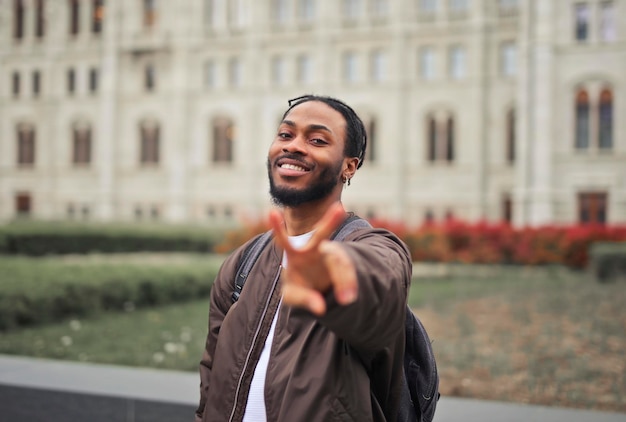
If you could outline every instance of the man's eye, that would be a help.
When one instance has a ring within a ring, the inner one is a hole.
[[[288,133],[284,132],[280,132],[278,135],[279,138],[286,139],[288,139],[292,136]]]
[[[324,140],[319,138],[314,138],[313,140],[312,138],[310,142],[316,145],[324,145],[328,143]]]

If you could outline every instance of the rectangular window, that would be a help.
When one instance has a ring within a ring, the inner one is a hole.
[[[579,223],[584,224],[592,223],[599,224],[605,224],[607,221],[607,193],[603,192],[580,192],[578,196]]]
[[[212,60],[207,60],[204,66],[205,86],[208,88],[214,88],[217,86],[216,63]]]
[[[578,41],[586,41],[588,38],[589,12],[589,5],[586,3],[579,3],[574,6],[575,22],[575,39]]]
[[[92,7],[92,33],[97,34],[102,33],[102,27],[104,16],[104,0],[93,0]]]
[[[469,0],[449,0],[449,10],[454,14],[460,14],[465,13],[468,11],[469,5]]]
[[[272,81],[271,81],[273,85],[282,85],[285,83],[286,75],[286,63],[284,58],[280,56],[276,56],[271,59],[271,75]]]
[[[507,223],[512,223],[513,217],[513,204],[512,199],[510,194],[505,194],[502,199],[502,220]]]
[[[34,97],[38,97],[40,95],[41,91],[41,75],[39,71],[34,71],[32,74],[32,92]]]
[[[308,55],[302,54],[297,59],[297,76],[298,83],[303,84],[310,84],[313,80],[313,66],[312,59]]]
[[[71,68],[67,70],[67,93],[71,95],[75,93],[76,85],[76,78],[75,69]]]
[[[361,11],[361,7],[360,0],[343,0],[343,15],[345,19],[350,20],[356,20],[359,18]]]
[[[517,49],[516,45],[512,42],[506,42],[501,45],[501,49],[500,53],[501,57],[501,74],[506,77],[515,75],[517,67]]]
[[[285,23],[289,20],[288,9],[288,5],[286,0],[272,0],[272,15],[274,23]]]
[[[204,13],[205,25],[208,30],[214,30],[217,26],[218,20],[218,16],[216,12],[216,0],[204,0]]]
[[[231,28],[236,29],[240,29],[245,27],[247,23],[247,17],[246,13],[248,9],[246,3],[245,5],[244,0],[229,0],[227,3],[228,22]]]
[[[342,59],[343,65],[343,80],[346,82],[352,83],[356,82],[357,78],[357,55],[353,52],[345,52]]]
[[[603,2],[600,6],[600,38],[602,41],[609,42],[615,41],[617,37],[616,30],[616,11],[613,2]]]
[[[156,23],[157,15],[157,9],[156,0],[143,0],[143,23],[145,28],[149,28],[153,27]]]
[[[386,57],[385,52],[378,50],[372,53],[370,61],[371,79],[375,82],[383,82],[386,78],[387,74]]]
[[[155,68],[153,64],[147,64],[144,69],[144,87],[146,91],[151,92],[155,90],[156,86],[156,74]]]
[[[242,77],[241,72],[242,74],[241,63],[238,58],[232,58],[229,62],[228,68],[229,70],[229,85],[235,88],[240,87],[242,82]]]
[[[12,94],[15,98],[19,97],[21,89],[21,85],[20,76],[19,72],[16,71],[12,73]]]
[[[500,16],[509,16],[517,14],[517,11],[519,6],[518,4],[518,0],[498,0],[498,4],[499,12]]]
[[[434,52],[432,47],[423,47],[420,51],[419,57],[420,75],[423,80],[433,80],[435,77],[435,61]]]
[[[380,19],[388,17],[389,11],[389,3],[388,5],[389,0],[371,0],[371,13],[373,17]]]
[[[436,0],[418,0],[418,4],[420,13],[423,14],[430,15],[434,15],[437,6],[436,4]]]
[[[31,214],[32,208],[32,203],[31,196],[29,193],[21,192],[16,194],[15,199],[15,212],[18,217],[27,217]]]
[[[80,7],[79,0],[69,0],[69,25],[70,23],[69,32],[72,35],[76,35],[79,33],[80,17]]]
[[[44,37],[45,27],[45,20],[44,0],[36,0],[35,5],[35,35],[38,39]]]
[[[96,93],[98,89],[99,75],[98,69],[96,68],[91,68],[89,72],[89,92],[92,93]]]
[[[299,17],[302,22],[306,22],[308,23],[312,22],[315,18],[315,5],[314,0],[299,0],[299,6],[298,11]]]
[[[466,74],[466,53],[464,48],[460,46],[453,46],[450,51],[449,59],[450,70],[449,68],[451,78],[457,80],[465,78]]]
[[[25,12],[23,0],[14,0],[14,12],[13,27],[14,29],[13,34],[15,39],[18,40],[22,39],[24,36],[24,16]]]

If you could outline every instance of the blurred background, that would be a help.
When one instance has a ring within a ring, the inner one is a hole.
[[[344,195],[347,206],[365,217],[401,220],[409,224],[456,219],[468,221],[509,221],[518,226],[586,222],[617,223],[626,221],[626,123],[618,118],[626,97],[626,5],[623,1],[441,0],[183,0],[0,0],[0,221],[23,217],[45,220],[154,221],[223,224],[264,215],[269,207],[265,165],[266,153],[288,99],[307,93],[334,95],[354,106],[365,122],[370,136],[366,163]]]
[[[206,337],[209,290],[225,254],[266,227],[264,220],[270,207],[265,156],[289,99],[308,93],[336,96],[354,107],[365,122],[369,137],[366,161],[342,196],[347,208],[398,234],[408,245],[415,265],[409,304],[428,329],[439,366],[442,395],[626,412],[626,162],[626,73],[626,0],[0,0],[0,353],[36,357],[196,372]],[[17,412],[30,410],[5,394],[5,402]]]

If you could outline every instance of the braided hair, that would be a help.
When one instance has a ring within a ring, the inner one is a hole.
[[[310,95],[297,97],[288,101],[288,108],[283,115],[283,120],[287,115],[296,106],[309,101],[317,101],[325,104],[342,114],[346,122],[346,140],[344,154],[348,157],[357,157],[359,161],[357,165],[357,169],[361,167],[364,161],[367,142],[367,134],[363,122],[352,108],[342,101],[332,97],[326,96]]]

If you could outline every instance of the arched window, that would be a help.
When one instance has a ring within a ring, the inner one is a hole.
[[[71,35],[75,35],[79,33],[80,19],[80,9],[79,0],[69,0],[69,25],[70,23],[69,31]]]
[[[516,125],[516,118],[515,109],[510,109],[506,115],[506,160],[509,164],[513,164],[515,161],[515,157],[516,151],[515,147],[516,141],[515,137]]]
[[[375,163],[377,156],[377,120],[375,116],[364,113],[365,114],[361,114],[366,133],[367,138],[367,142],[364,160],[366,162]]]
[[[91,161],[91,152],[92,148],[91,139],[91,128],[89,124],[83,123],[75,123],[72,128],[72,162],[76,165],[88,165]]]
[[[452,163],[455,158],[455,153],[456,133],[454,116],[449,112],[443,112],[441,113],[432,113],[427,116],[426,120],[427,160],[431,162],[438,161]]]
[[[44,0],[35,0],[35,14],[36,12],[35,21],[35,35],[37,38],[41,38],[44,36],[45,28],[44,5]]]
[[[213,154],[212,161],[218,163],[231,163],[233,160],[233,145],[235,133],[235,127],[231,119],[227,117],[220,116],[213,119],[212,124],[213,146]]]
[[[92,0],[92,32],[98,34],[96,33],[101,33],[103,24],[104,14],[104,0]]]
[[[157,18],[157,9],[156,0],[143,0],[143,20],[144,28],[150,28],[155,26]]]
[[[611,149],[613,145],[612,133],[613,127],[613,99],[611,91],[605,88],[600,94],[598,122],[599,126],[598,143],[599,149]]]
[[[20,123],[17,127],[17,162],[19,166],[32,166],[35,162],[35,154],[36,140],[35,129],[32,124],[24,123]]]
[[[590,132],[589,128],[590,122],[590,110],[589,97],[587,91],[581,89],[577,94],[575,102],[575,145],[576,149],[585,149],[589,148],[589,138]]]
[[[454,160],[454,156],[455,148],[454,150],[455,136],[455,129],[454,118],[450,116],[447,120],[446,125],[446,133],[445,158],[448,162],[452,162]]]
[[[427,149],[427,159],[432,162],[436,160],[437,142],[437,125],[434,116],[431,115],[427,117],[427,140],[428,144]]]
[[[24,0],[14,0],[14,18],[13,22],[14,26],[14,39],[22,39],[24,35],[24,17],[25,13],[24,6]]]
[[[159,151],[160,147],[160,128],[157,122],[150,120],[145,120],[140,125],[140,164],[158,164],[160,155]]]

